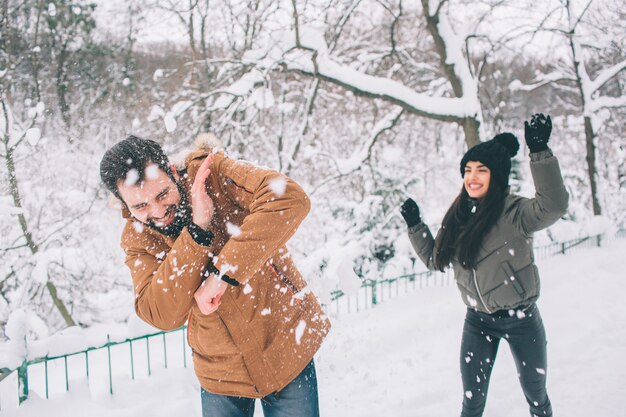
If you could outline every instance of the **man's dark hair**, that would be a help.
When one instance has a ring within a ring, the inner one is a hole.
[[[159,144],[153,140],[140,138],[130,134],[128,137],[116,144],[105,153],[100,164],[100,176],[107,189],[111,192],[119,199],[123,201],[119,193],[117,184],[119,180],[125,180],[128,174],[131,170],[135,170],[138,175],[137,181],[143,181],[145,177],[145,172],[146,168],[149,164],[154,163],[169,176],[172,177],[168,158]]]

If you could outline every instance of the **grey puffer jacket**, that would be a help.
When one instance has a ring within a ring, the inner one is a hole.
[[[567,211],[569,195],[564,186],[557,158],[548,150],[532,154],[530,165],[536,191],[535,197],[530,199],[515,195],[507,195],[502,215],[495,225],[483,239],[479,252],[475,268],[465,270],[458,261],[453,260],[452,264],[456,282],[466,305],[479,311],[490,314],[498,310],[511,309],[536,302],[540,293],[540,283],[538,271],[534,262],[533,245],[533,233],[554,224]],[[428,227],[422,222],[409,229],[409,237],[414,248],[420,258],[430,270],[434,270],[433,256],[434,240]]]

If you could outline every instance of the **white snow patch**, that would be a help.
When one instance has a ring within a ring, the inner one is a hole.
[[[253,288],[247,283],[244,287],[243,289],[243,293],[247,295],[248,294],[252,292]]]
[[[167,113],[163,118],[166,130],[169,134],[175,131],[177,127],[177,123],[174,117],[171,113]]]
[[[36,146],[41,137],[41,131],[38,127],[34,127],[29,129],[28,129],[25,136],[26,141],[32,146]]]
[[[275,100],[271,90],[267,88],[256,88],[251,94],[249,98],[249,103],[254,106],[261,110],[270,108],[274,106]]]
[[[227,222],[226,226],[227,228],[227,233],[232,236],[235,237],[236,237],[240,236],[242,232],[241,231],[240,227],[230,222]]]
[[[270,180],[269,184],[268,184],[271,190],[275,195],[279,197],[283,196],[286,190],[287,182],[285,178],[284,177],[281,177]]]
[[[142,233],[144,230],[144,226],[141,222],[137,221],[133,221],[132,225],[134,230],[138,233]]]
[[[165,116],[165,112],[161,107],[157,105],[153,105],[149,114],[146,119],[150,122],[153,122]]]
[[[145,170],[145,174],[147,179],[155,179],[158,177],[159,171],[159,167],[155,164],[150,164]]]
[[[139,179],[139,174],[137,170],[135,169],[130,169],[126,175],[124,183],[125,186],[132,186],[136,184]]]
[[[153,81],[157,81],[164,76],[164,73],[162,69],[156,69],[154,73],[153,74]]]
[[[299,345],[301,343],[301,339],[307,326],[305,321],[304,320],[300,320],[296,328],[295,332],[295,336],[296,342]]]
[[[478,305],[477,300],[472,297],[468,294],[466,297],[471,307],[476,307]]]

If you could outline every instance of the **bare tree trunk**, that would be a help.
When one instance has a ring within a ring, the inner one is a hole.
[[[422,0],[423,12],[427,23],[427,27],[434,41],[436,50],[440,60],[441,65],[447,78],[451,85],[455,96],[459,98],[463,97],[463,87],[462,80],[458,77],[454,67],[455,63],[448,63],[448,56],[446,44],[439,31],[438,25],[439,23],[439,8],[435,14],[431,15],[429,9],[429,0]],[[480,138],[479,131],[480,123],[478,119],[467,117],[461,123],[464,131],[466,143],[469,148],[480,143]],[[441,0],[440,8],[445,1]]]
[[[69,108],[67,101],[68,86],[67,79],[66,63],[68,56],[67,46],[65,43],[61,49],[57,63],[56,80],[56,85],[58,100],[62,118],[68,128],[71,124],[71,118]]]
[[[597,177],[596,158],[595,153],[596,149],[594,141],[595,141],[595,132],[593,131],[593,127],[591,119],[589,116],[584,116],[586,144],[586,157],[589,180],[590,180],[591,193],[593,210],[594,215],[601,215],[602,212],[598,196],[597,181],[596,182]]]
[[[10,145],[9,140],[9,122],[8,111],[3,99],[1,102],[6,130],[3,134],[2,138],[5,148],[5,152],[4,156],[10,190],[15,208],[22,209],[21,196],[19,190],[15,168],[13,153],[17,145]],[[64,303],[58,296],[56,287],[48,275],[46,286],[54,304],[57,308],[68,326],[75,326],[76,324],[70,314]],[[18,220],[22,233],[33,256],[38,253],[39,247],[35,242],[29,229],[26,218],[22,210],[18,215]]]
[[[594,215],[601,215],[601,208],[598,196],[597,181],[596,183],[597,175],[594,138],[595,140],[595,134],[592,121],[590,115],[587,115],[588,97],[586,93],[583,78],[586,74],[584,64],[578,54],[578,49],[574,39],[575,32],[572,30],[569,34],[569,40],[576,78],[576,83],[579,91],[584,120],[586,143],[586,154],[587,168],[591,191],[591,196]],[[569,11],[569,3],[568,5],[568,13]]]
[[[41,96],[39,82],[39,61],[38,57],[39,51],[34,49],[34,48],[38,48],[39,36],[39,29],[43,6],[43,0],[38,0],[36,7],[37,11],[33,44],[33,48],[31,49],[32,65],[32,72],[34,84],[34,91],[37,102],[41,101]]]
[[[466,145],[470,148],[480,143],[479,129],[480,123],[476,118],[465,118],[462,125],[464,130]]]

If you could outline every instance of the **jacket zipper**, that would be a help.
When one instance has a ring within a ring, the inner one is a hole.
[[[282,283],[283,282],[288,289],[292,294],[292,295],[296,295],[299,291],[295,285],[285,276],[280,271],[276,265],[272,263],[268,262],[268,264],[270,268],[275,274],[279,279]],[[300,301],[301,303],[301,300],[297,300]]]
[[[474,268],[472,268],[473,276],[474,283],[477,291],[478,296],[483,306],[488,313],[491,314],[492,312],[487,306],[481,294],[480,289],[478,285],[476,276],[476,272]]]

